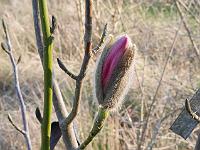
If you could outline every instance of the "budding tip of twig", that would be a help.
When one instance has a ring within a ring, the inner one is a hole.
[[[5,43],[1,42],[1,48],[5,51],[6,50],[5,45]]]
[[[7,117],[9,121],[12,121],[12,118],[10,114],[8,112],[8,116]]]
[[[18,59],[16,64],[18,65],[21,61],[22,56],[20,55]]]
[[[2,21],[2,25],[5,32],[6,29],[6,24],[3,18]]]
[[[60,68],[62,68],[63,65],[62,61],[58,58],[57,57],[57,62]]]
[[[53,14],[52,17],[52,21],[50,29],[51,34],[54,34],[55,32],[55,30],[57,26],[57,21],[55,16]]]
[[[35,111],[36,118],[37,118],[40,123],[42,123],[43,118],[42,117],[39,107],[37,107]]]
[[[2,50],[4,50],[8,55],[10,53],[8,49],[6,44],[2,42],[1,45]]]
[[[104,31],[107,32],[108,23],[106,23],[104,27]]]

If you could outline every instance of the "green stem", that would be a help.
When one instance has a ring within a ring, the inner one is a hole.
[[[93,139],[101,130],[103,127],[104,123],[107,118],[109,114],[109,111],[106,109],[102,107],[99,107],[98,115],[96,116],[95,121],[93,125],[93,127],[88,136],[86,140],[80,145],[79,149],[84,149]]]
[[[50,148],[50,140],[51,124],[51,120],[52,102],[52,58],[52,46],[53,48],[52,41],[52,37],[50,31],[50,27],[48,15],[48,11],[47,4],[46,0],[39,0],[40,15],[42,28],[43,35],[44,51],[44,59],[43,63],[44,67],[44,109],[43,113],[42,132],[42,137],[41,150],[49,150]]]

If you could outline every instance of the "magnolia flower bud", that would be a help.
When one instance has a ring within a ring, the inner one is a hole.
[[[111,108],[109,109],[117,108],[121,103],[129,87],[129,79],[132,74],[133,70],[133,60],[135,48],[136,48],[134,44],[133,46],[130,39],[126,34],[104,48],[97,65],[97,67],[95,75],[95,92],[97,100],[100,105],[105,108]]]

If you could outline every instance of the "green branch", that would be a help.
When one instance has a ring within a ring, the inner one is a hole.
[[[106,109],[102,107],[99,107],[98,115],[96,116],[95,121],[93,125],[93,127],[88,136],[86,140],[80,145],[79,149],[85,149],[86,147],[93,139],[101,130],[103,127],[104,123],[107,118],[109,114],[109,111]]]
[[[43,114],[42,131],[42,142],[41,149],[44,150],[49,150],[50,148],[50,140],[51,124],[51,120],[52,102],[52,58],[52,46],[53,48],[52,41],[53,37],[51,36],[49,20],[48,15],[48,11],[47,4],[46,0],[39,0],[39,5],[41,22],[43,35],[44,49],[44,59],[43,63],[44,67],[44,109]]]

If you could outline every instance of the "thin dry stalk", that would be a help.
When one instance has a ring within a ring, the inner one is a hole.
[[[30,137],[28,125],[26,113],[26,108],[23,97],[22,95],[20,86],[19,81],[18,70],[17,65],[14,58],[13,53],[12,45],[10,39],[7,27],[5,22],[2,19],[3,28],[6,38],[6,40],[4,44],[2,44],[2,47],[4,51],[8,54],[11,62],[14,74],[15,89],[19,100],[21,112],[22,117],[23,129],[24,135],[23,133],[26,142],[27,148],[29,150],[33,149],[32,148]],[[12,122],[12,119],[9,120]],[[13,123],[12,125],[14,125]]]
[[[182,25],[182,20],[177,30],[172,44],[166,60],[164,66],[163,70],[161,74],[161,76],[158,83],[153,99],[151,104],[148,110],[148,114],[147,115],[146,120],[143,126],[141,135],[138,146],[138,150],[141,150],[142,148],[143,142],[145,141],[146,133],[146,132],[148,125],[151,114],[154,107],[154,103],[155,104],[158,92],[161,86],[162,81],[166,70],[166,68],[170,59],[172,56],[172,55],[176,41],[177,41],[178,34]]]
[[[187,23],[184,16],[182,11],[178,3],[178,1],[174,0],[178,11],[182,21],[183,21],[183,23],[184,27],[187,32],[189,38],[194,49],[194,51],[196,55],[199,62],[200,63],[199,49],[198,48],[196,44],[191,35],[191,32]]]
[[[200,26],[200,20],[195,16],[193,12],[191,12],[191,10],[184,4],[185,3],[180,0],[177,1],[184,7],[184,8],[196,21]]]

